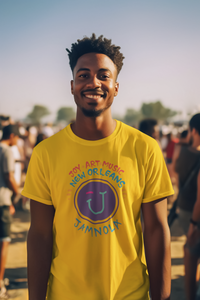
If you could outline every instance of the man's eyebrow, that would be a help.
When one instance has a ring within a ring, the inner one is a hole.
[[[98,70],[101,71],[107,71],[111,72],[111,70],[107,68],[102,68]]]
[[[77,70],[77,73],[81,71],[90,71],[90,69],[86,68],[81,68]]]
[[[77,73],[81,71],[90,71],[90,69],[88,68],[81,68],[77,70]],[[106,68],[102,68],[97,71],[107,71],[111,72],[110,69]]]

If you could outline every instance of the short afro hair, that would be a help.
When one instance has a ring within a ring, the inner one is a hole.
[[[195,114],[191,119],[190,118],[189,124],[191,131],[194,127],[200,136],[200,113]]]
[[[73,43],[71,46],[71,51],[68,49],[66,49],[68,53],[69,59],[69,63],[72,71],[73,73],[74,68],[76,65],[78,59],[83,55],[89,53],[101,53],[107,55],[113,62],[116,66],[118,75],[123,65],[123,61],[124,57],[122,53],[119,51],[120,47],[111,44],[111,40],[102,37],[104,36],[102,35],[97,38],[95,34],[93,33],[91,37],[92,38],[85,37],[81,40],[77,40],[77,43]]]
[[[154,130],[154,126],[158,125],[157,124],[157,120],[155,119],[146,119],[142,120],[139,124],[139,128],[138,129],[142,132],[150,136],[152,136],[153,130]]]

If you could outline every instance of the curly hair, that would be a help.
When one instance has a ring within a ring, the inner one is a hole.
[[[95,34],[93,33],[91,37],[92,38],[85,37],[81,40],[77,40],[77,43],[73,43],[71,46],[71,52],[70,50],[66,48],[69,58],[69,63],[72,71],[73,73],[74,68],[76,65],[77,61],[81,56],[85,54],[94,52],[95,53],[100,53],[104,54],[110,58],[116,66],[118,75],[123,65],[123,61],[124,57],[122,53],[119,52],[120,47],[111,44],[111,40],[102,37],[104,36],[102,35],[97,38]]]

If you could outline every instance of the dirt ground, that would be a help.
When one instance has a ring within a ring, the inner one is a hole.
[[[26,251],[26,241],[27,233],[30,223],[30,219],[29,212],[23,211],[17,211],[13,218],[12,231],[12,241],[9,247],[9,251],[8,256],[6,267],[5,277],[9,279],[10,283],[8,287],[8,291],[10,299],[19,300],[28,300],[27,281],[27,275],[26,262],[27,258]],[[177,220],[176,219],[171,228],[171,242],[172,264],[172,287],[171,300],[186,300],[184,290],[184,277],[183,254],[183,246],[185,242],[185,237],[182,232],[180,228]]]

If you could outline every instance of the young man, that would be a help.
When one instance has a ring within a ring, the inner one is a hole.
[[[178,175],[179,181],[179,188],[180,192],[177,204],[179,208],[179,222],[184,232],[187,237],[187,241],[184,247],[185,278],[185,282],[187,298],[189,300],[195,299],[197,282],[196,284],[196,277],[198,261],[200,257],[200,215],[199,211],[200,199],[200,172],[199,174],[200,166],[200,112],[192,117],[189,123],[189,138],[190,140],[189,145],[180,145],[176,150],[173,163],[175,171]],[[189,184],[185,187],[186,182],[191,173],[193,174]]]
[[[14,177],[15,163],[13,154],[10,146],[16,145],[19,134],[18,127],[15,125],[8,125],[3,128],[3,134],[2,139],[0,143],[0,299],[7,299],[7,294],[3,279],[4,277],[5,267],[7,256],[8,250],[8,246],[11,239],[10,236],[11,214],[13,214],[15,210],[12,204],[12,199],[17,195],[18,191],[18,187]]]
[[[31,199],[31,225],[28,236],[28,275],[30,300],[44,300],[47,295],[47,300],[94,300],[149,299],[149,280],[153,300],[170,299],[170,236],[167,221],[167,196],[174,194],[161,152],[156,141],[140,132],[111,118],[111,106],[119,88],[117,76],[123,64],[123,56],[115,45],[111,45],[111,41],[102,37],[96,38],[94,33],[91,38],[85,38],[72,45],[71,51],[68,50],[73,77],[71,89],[77,108],[76,120],[54,136],[42,142],[33,150],[23,194]],[[145,229],[144,237],[147,266],[146,264],[140,218],[140,209],[142,205]]]

